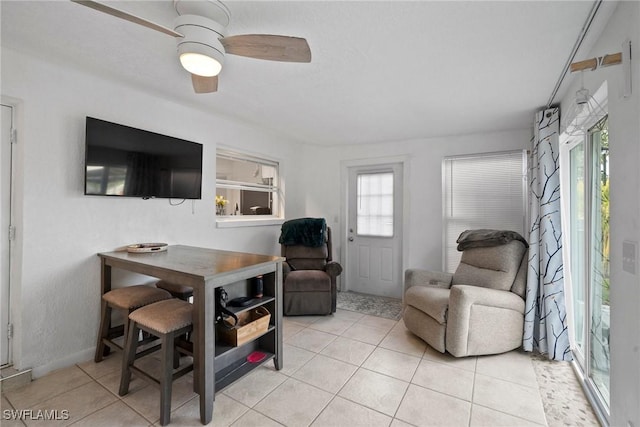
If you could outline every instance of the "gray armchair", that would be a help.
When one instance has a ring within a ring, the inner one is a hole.
[[[414,269],[408,269],[405,273],[405,286],[403,319],[407,328],[441,353],[446,351],[457,357],[507,352],[521,346],[523,335],[527,263],[527,245],[519,234],[520,240],[511,240],[507,243],[483,247],[471,247],[463,250],[461,262],[454,274]]]
[[[324,315],[334,313],[336,309],[337,290],[336,285],[336,278],[343,271],[339,263],[332,261],[331,229],[327,226],[326,233],[326,242],[319,247],[281,244],[281,255],[287,259],[283,264],[283,307],[285,315]]]

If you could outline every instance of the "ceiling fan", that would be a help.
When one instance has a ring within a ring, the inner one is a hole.
[[[174,0],[174,6],[178,16],[174,22],[174,29],[155,23],[122,10],[91,0],[71,0],[71,1],[110,15],[153,29],[176,38],[179,57],[183,67],[191,73],[193,86],[196,93],[208,93],[217,91],[218,83],[218,75],[222,70],[225,54],[229,54],[265,60],[307,63],[311,62],[311,53],[307,41],[303,38],[277,35],[257,34],[226,36],[226,28],[230,21],[230,11],[220,0]]]

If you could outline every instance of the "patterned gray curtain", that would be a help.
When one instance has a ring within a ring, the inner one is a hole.
[[[560,209],[559,136],[559,108],[551,108],[537,113],[534,129],[530,176],[530,200],[529,257],[523,346],[525,351],[536,350],[554,360],[572,360],[568,334],[564,292],[562,245],[562,233]]]

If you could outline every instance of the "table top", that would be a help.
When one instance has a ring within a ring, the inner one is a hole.
[[[220,250],[179,245],[169,245],[166,251],[147,253],[131,253],[124,251],[107,252],[98,254],[101,258],[114,261],[120,264],[141,265],[184,274],[206,280],[213,277],[237,272],[244,269],[254,268],[258,266],[276,263],[284,261],[283,257]]]

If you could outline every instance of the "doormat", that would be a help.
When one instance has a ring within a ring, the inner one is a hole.
[[[402,301],[399,299],[365,294],[348,291],[345,292],[341,291],[337,293],[337,308],[395,320],[400,320],[402,311]]]

